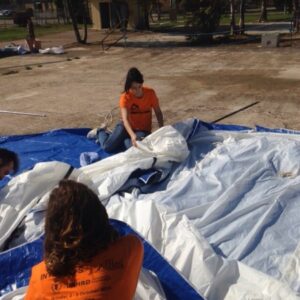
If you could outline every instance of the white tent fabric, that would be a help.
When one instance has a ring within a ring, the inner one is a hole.
[[[211,300],[231,299],[300,299],[300,232],[299,227],[300,199],[300,137],[296,135],[268,133],[222,131],[201,131],[188,140],[188,146],[185,138],[190,135],[192,129],[189,122],[177,125],[176,130],[171,127],[165,127],[151,135],[139,144],[140,149],[132,148],[127,151],[73,172],[71,178],[84,182],[99,193],[101,199],[106,205],[110,217],[124,221],[147,239],[195,288],[202,295]],[[36,208],[47,201],[47,193],[61,179],[68,169],[66,165],[59,163],[55,166],[47,163],[37,165],[35,169],[14,179],[1,195],[12,202],[6,201],[4,206],[0,203],[1,220],[0,227],[0,246],[4,243],[8,235],[16,226],[16,222],[10,219],[8,214],[19,220],[29,212],[32,207]],[[124,184],[132,172],[138,168],[146,169],[154,165],[159,168],[167,168],[172,172],[168,179],[150,188],[147,193],[141,193],[137,188],[130,194],[114,194]],[[42,233],[42,221],[35,224],[28,219],[26,239],[32,239],[31,231]],[[23,203],[17,210],[13,210],[15,204],[13,194]],[[26,184],[30,178],[36,178],[32,185]],[[34,171],[45,176],[33,176]],[[45,200],[36,204],[37,197]],[[152,288],[151,292],[154,296],[156,288]],[[160,297],[158,291],[155,297]],[[49,179],[48,172],[52,174]]]
[[[189,153],[186,141],[181,134],[171,126],[167,126],[160,129],[144,139],[143,142],[137,142],[139,146],[139,149],[133,147],[124,152],[93,164],[79,169],[90,178],[91,178],[95,186],[97,186],[100,199],[103,200],[107,199],[119,189],[126,181],[134,170],[138,169],[150,169],[154,164],[156,168],[170,168],[170,162],[180,162],[186,159]]]
[[[40,163],[36,164],[33,170],[25,172],[14,178],[9,182],[7,186],[0,191],[0,249],[2,249],[6,242],[10,237],[12,233],[20,224],[24,217],[26,218],[30,217],[29,213],[45,209],[47,204],[49,194],[51,191],[66,174],[71,166],[64,163],[58,162],[49,162],[47,163]],[[28,241],[32,240],[41,234],[43,229],[42,226],[38,231],[35,225],[35,220],[32,221],[33,228],[29,228],[25,233],[25,238],[22,242]],[[74,170],[70,178],[84,183],[93,188],[91,181],[83,174],[78,170]]]

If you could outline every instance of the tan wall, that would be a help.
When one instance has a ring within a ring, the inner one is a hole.
[[[131,1],[128,1],[129,15],[129,17],[128,24],[130,28],[135,28],[136,21],[137,17],[138,10],[137,9],[137,1],[135,0]]]
[[[91,16],[93,24],[93,29],[100,30],[102,29],[101,24],[101,16],[99,7],[99,3],[108,3],[112,2],[109,0],[89,0],[90,6]]]
[[[100,1],[98,0],[90,0],[89,3],[90,1],[91,16],[93,24],[93,29],[97,29],[100,30],[101,28],[101,19],[100,15],[99,6]]]
[[[56,11],[56,5],[53,3],[49,3],[48,5],[48,9],[47,11],[45,3],[42,3],[42,10],[43,12],[50,11]],[[28,9],[32,9],[34,12],[35,10],[34,4],[30,3],[26,3],[28,4],[25,4],[25,10]]]
[[[32,4],[25,4],[25,10],[30,9],[34,10],[34,5]]]

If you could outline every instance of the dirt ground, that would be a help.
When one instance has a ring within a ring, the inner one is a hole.
[[[154,88],[158,95],[167,124],[193,117],[210,122],[259,100],[257,105],[225,119],[220,123],[246,125],[252,127],[256,124],[276,128],[287,128],[300,130],[299,110],[300,106],[300,64],[299,45],[295,44],[291,47],[262,48],[259,43],[222,45],[207,47],[185,47],[182,42],[183,37],[172,37],[158,33],[134,34],[128,36],[126,48],[122,44],[105,51],[96,43],[86,46],[70,45],[74,39],[72,31],[42,38],[43,47],[67,45],[65,55],[32,55],[18,56],[0,59],[0,135],[32,133],[58,128],[85,127],[95,127],[103,121],[105,115],[118,105],[119,95],[122,90],[126,72],[132,66],[138,67],[144,74],[145,84]],[[3,113],[3,111],[11,111],[42,114],[46,116],[33,116]],[[102,38],[99,33],[93,32],[91,40],[98,41]],[[116,109],[113,115],[114,122],[120,118]]]

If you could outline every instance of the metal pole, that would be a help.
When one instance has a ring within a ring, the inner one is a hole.
[[[48,116],[46,114],[30,113],[22,112],[14,111],[0,110],[0,113],[12,114],[19,115],[24,115],[35,116],[40,117],[44,117]]]
[[[224,116],[211,122],[212,123],[216,123],[224,119],[236,114],[249,108],[259,103],[259,101],[255,102],[235,111]]]

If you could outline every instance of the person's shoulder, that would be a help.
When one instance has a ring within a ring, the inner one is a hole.
[[[143,248],[142,242],[137,236],[130,234],[119,238],[119,242],[127,245],[131,247],[129,248],[137,248],[135,249]]]
[[[129,101],[128,94],[125,92],[124,92],[120,95],[120,98],[119,103],[120,107],[126,107],[128,105]]]
[[[128,93],[124,91],[124,92],[121,93],[120,98],[121,101],[128,101],[130,98],[130,93]]]
[[[126,92],[122,92],[120,96],[120,99],[124,99],[126,96]]]
[[[146,86],[147,87],[143,87],[144,95],[145,95],[152,99],[156,99],[157,97],[154,89]]]
[[[44,260],[39,263],[35,265],[34,265],[32,269],[37,270],[46,270],[46,265]]]
[[[154,89],[150,87],[146,86],[143,86],[144,93],[155,93]]]
[[[46,266],[44,261],[41,261],[41,262],[33,266],[32,269],[31,273],[34,278],[35,276],[35,278],[41,274],[47,273]]]

